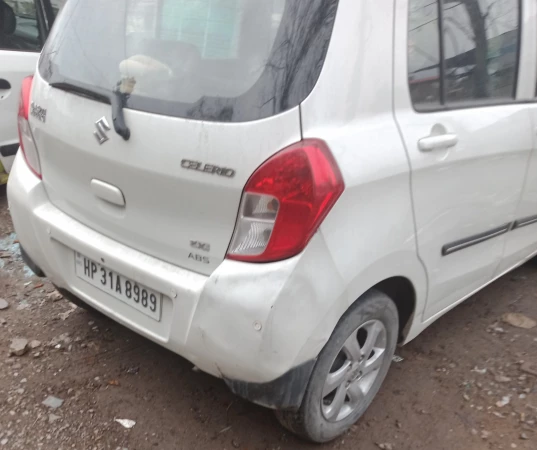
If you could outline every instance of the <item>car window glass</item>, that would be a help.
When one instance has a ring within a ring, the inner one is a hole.
[[[409,9],[408,71],[410,91],[411,97],[416,109],[423,109],[432,106],[438,107],[440,103],[440,66],[438,8],[437,2],[429,0],[410,0]]]
[[[40,51],[42,45],[39,33],[37,21],[36,10],[34,0],[0,0],[0,49],[5,50],[28,51]]]
[[[443,18],[445,65],[446,103],[461,102],[476,99],[484,99],[513,98],[515,94],[516,79],[518,63],[519,33],[519,0],[444,0],[443,5]]]
[[[200,0],[193,2],[189,0],[131,0],[125,14],[126,20],[125,29],[127,50],[137,55],[149,40],[160,47],[167,45],[177,51],[180,47],[189,49],[188,53],[200,59],[201,65],[213,72],[224,66],[226,71],[232,63],[240,67],[242,75],[234,74],[232,83],[225,81],[222,86],[213,81],[209,89],[219,96],[238,96],[250,89],[260,77],[260,69],[272,50],[276,35],[275,31],[280,27],[282,15],[287,1],[264,2],[264,8],[251,2],[232,0]],[[160,91],[160,96],[165,99],[170,97],[170,89]],[[189,89],[186,98],[195,95],[195,89]],[[246,37],[256,35],[258,43]],[[156,96],[159,89],[150,89]],[[262,17],[255,17],[256,13],[261,13]],[[163,58],[157,58],[160,62],[164,62]],[[274,17],[280,17],[275,22]],[[172,65],[166,64],[173,70]],[[185,64],[183,59],[180,64]]]
[[[318,79],[326,56],[336,16],[338,0],[116,0],[110,8],[110,0],[69,0],[60,14],[46,45],[39,64],[40,74],[50,83],[69,82],[106,98],[118,92],[125,94],[126,108],[176,117],[221,122],[246,122],[274,116],[297,106],[310,94]]]
[[[56,15],[61,11],[67,0],[51,0],[51,5],[55,16]]]

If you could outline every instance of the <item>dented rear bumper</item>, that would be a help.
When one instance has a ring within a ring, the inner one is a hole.
[[[224,379],[233,392],[254,402],[268,407],[292,409],[299,406],[315,360],[331,333],[340,313],[330,307],[337,303],[333,297],[344,293],[339,275],[332,266],[320,233],[315,236],[305,253],[285,261],[267,264],[251,264],[226,260],[209,276],[198,274],[142,253],[106,237],[68,216],[49,202],[42,181],[34,176],[19,155],[15,161],[8,186],[8,196],[15,229],[26,257],[37,270],[42,270],[51,281],[99,311],[140,334],[181,355],[204,371]],[[79,252],[97,261],[105,261],[109,268],[163,294],[162,320],[156,321],[82,280],[75,273],[75,252]],[[311,261],[311,257],[324,259],[322,276]]]

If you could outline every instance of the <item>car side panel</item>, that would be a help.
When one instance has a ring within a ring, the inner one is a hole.
[[[409,3],[405,0],[397,2],[396,36],[394,40],[395,70],[394,108],[412,167],[412,190],[419,254],[427,269],[429,284],[425,318],[430,318],[443,311],[491,281],[501,261],[509,225],[515,218],[515,212],[521,193],[528,157],[532,147],[529,115],[525,104],[514,100],[508,104],[464,105],[453,103],[446,109],[418,112],[413,109],[408,84],[408,31]],[[454,135],[458,141],[452,147],[423,151],[418,142],[442,130],[442,134]]]
[[[332,259],[346,287],[344,299],[346,309],[366,291],[379,282],[394,276],[402,276],[411,280],[416,292],[416,312],[413,319],[419,324],[425,304],[427,282],[424,269],[417,255],[410,187],[410,174],[408,161],[392,112],[392,50],[394,1],[390,0],[363,1],[341,0],[335,29],[322,73],[318,83],[312,93],[302,105],[302,125],[305,138],[322,138],[327,142],[335,157],[343,174],[346,190],[322,225],[321,230]]]
[[[537,85],[536,81],[537,75],[537,52],[535,46],[537,38],[537,3],[532,0],[523,0],[523,7],[524,13],[523,22],[521,48],[520,74],[518,86],[518,96],[528,102],[526,106],[531,119],[531,126],[533,141],[533,148],[529,156],[526,167],[526,174],[522,194],[515,213],[515,227],[507,236],[502,261],[496,272],[497,276],[514,267],[537,251]]]

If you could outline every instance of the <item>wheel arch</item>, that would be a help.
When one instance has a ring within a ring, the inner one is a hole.
[[[410,280],[403,276],[395,276],[386,279],[378,283],[371,288],[382,292],[392,299],[397,308],[399,316],[399,343],[404,342],[407,336],[415,315],[417,302],[416,293],[414,286]]]

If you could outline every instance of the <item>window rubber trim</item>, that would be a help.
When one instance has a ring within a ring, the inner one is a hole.
[[[446,68],[445,51],[444,14],[444,0],[438,0],[437,3],[438,10],[437,15],[438,19],[439,43],[439,75],[440,79],[439,88],[439,107],[446,105],[446,78],[445,74]]]

